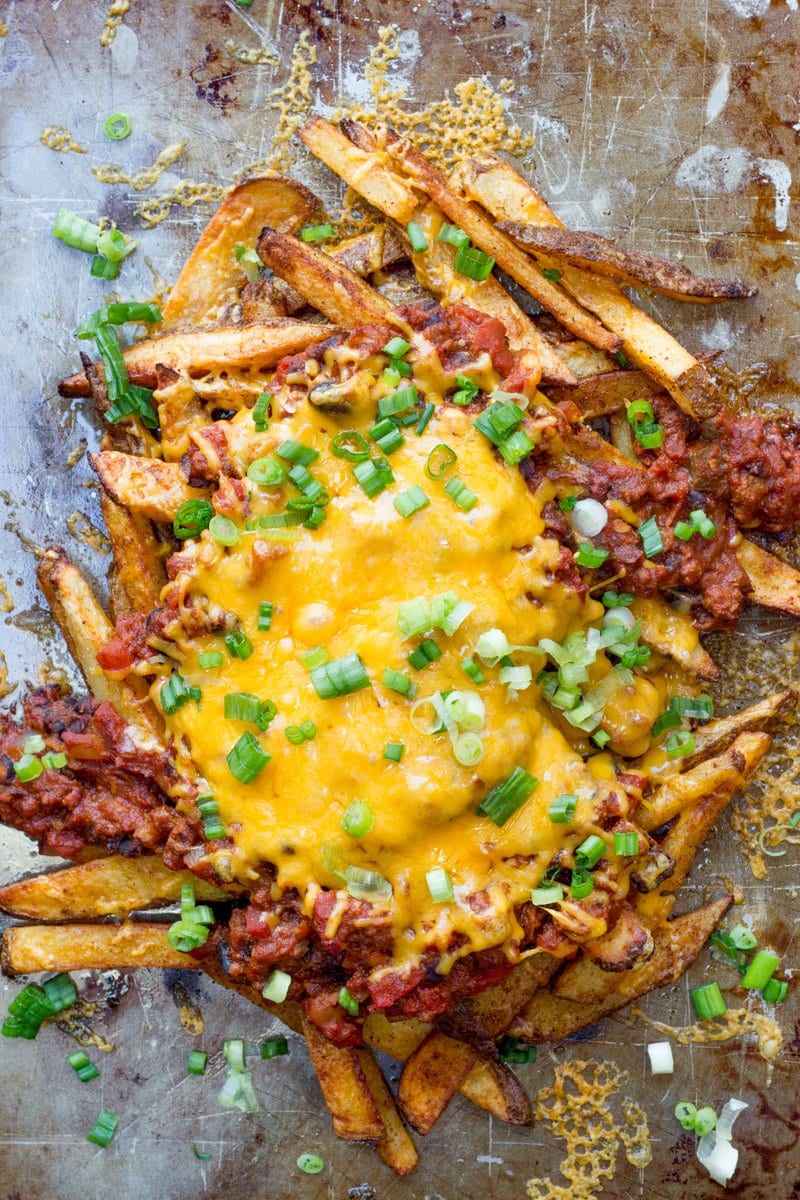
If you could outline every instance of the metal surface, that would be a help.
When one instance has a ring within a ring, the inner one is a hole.
[[[635,5],[628,0],[402,4],[256,0],[248,10],[229,0],[134,1],[111,51],[98,45],[105,4],[75,0],[11,0],[2,7],[9,33],[0,43],[0,205],[5,367],[2,406],[0,570],[14,600],[1,634],[11,679],[22,693],[45,656],[69,668],[33,585],[34,562],[22,539],[62,542],[99,583],[108,561],[69,535],[65,520],[76,510],[100,521],[86,462],[67,470],[65,453],[98,436],[88,402],[60,402],[55,381],[77,365],[74,324],[101,301],[104,285],[88,276],[88,259],[54,242],[48,230],[61,203],[90,218],[105,212],[129,233],[137,230],[130,189],[99,185],[89,166],[110,161],[140,170],[168,143],[187,138],[185,159],[155,185],[157,193],[183,175],[225,183],[269,145],[277,114],[264,105],[269,87],[284,80],[289,49],[303,29],[310,29],[320,54],[315,76],[321,102],[334,104],[363,94],[358,69],[379,25],[393,19],[407,32],[398,69],[415,99],[430,100],[470,73],[514,80],[513,117],[537,137],[529,168],[564,220],[657,253],[677,254],[702,273],[740,274],[759,283],[760,298],[736,307],[688,308],[659,299],[654,307],[666,324],[694,350],[723,349],[737,369],[762,359],[773,366],[760,394],[765,401],[794,402],[798,370],[791,355],[800,337],[800,266],[789,194],[800,120],[797,0],[674,0]],[[222,1071],[219,1049],[225,1036],[260,1037],[273,1027],[269,1017],[206,981],[184,981],[205,1014],[206,1032],[197,1042],[182,1030],[169,977],[145,973],[122,979],[122,993],[97,1026],[117,1048],[112,1055],[96,1053],[103,1079],[83,1087],[64,1063],[74,1043],[51,1027],[35,1043],[3,1041],[0,1116],[0,1200],[255,1198],[518,1198],[531,1175],[558,1175],[563,1146],[544,1125],[521,1131],[499,1125],[458,1098],[421,1148],[421,1165],[409,1180],[397,1182],[369,1148],[336,1142],[301,1041],[291,1036],[291,1056],[255,1068],[262,1111],[254,1116],[225,1114],[214,1105]],[[625,1092],[642,1102],[650,1121],[654,1161],[643,1173],[620,1158],[606,1197],[717,1196],[670,1113],[684,1095],[717,1106],[734,1093],[751,1104],[735,1131],[743,1156],[729,1193],[753,1200],[788,1200],[799,1191],[797,999],[778,1013],[787,1040],[771,1088],[753,1045],[675,1047],[675,1076],[654,1082],[646,1068],[644,1044],[655,1035],[627,1014],[608,1021],[584,1044],[544,1052],[519,1075],[532,1092],[551,1082],[553,1065],[564,1057],[610,1057],[629,1071]],[[744,908],[795,966],[797,850],[773,861],[767,887],[751,878],[736,839],[723,818],[681,902],[693,906],[724,876],[743,885]],[[140,250],[123,268],[119,291],[125,298],[151,295],[154,271],[171,280],[210,208],[175,209],[169,222],[141,236]],[[683,1025],[691,1020],[687,989],[714,970],[705,952],[686,981],[642,1002],[647,1014]],[[263,33],[274,39],[284,58],[279,67],[239,66],[224,51],[229,37],[256,47]],[[783,681],[785,624],[762,629],[764,656],[754,688]],[[34,869],[38,862],[22,838],[3,832],[2,879]],[[109,1150],[98,1150],[83,1140],[101,1103],[120,1115],[119,1131]],[[42,129],[66,125],[88,154],[55,154],[39,142]],[[132,114],[134,135],[117,144],[102,137],[102,120],[115,109]],[[215,1052],[209,1078],[186,1077],[186,1053],[198,1043]],[[300,1176],[294,1158],[306,1148],[323,1153],[328,1165],[320,1177]],[[333,197],[333,182],[303,165],[305,180]],[[1,982],[1,1012],[19,985]],[[213,1160],[198,1161],[193,1143]]]

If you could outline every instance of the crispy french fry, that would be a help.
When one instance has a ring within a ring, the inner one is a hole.
[[[500,221],[498,227],[519,243],[622,285],[637,288],[641,287],[680,300],[697,303],[707,303],[752,297],[757,294],[757,289],[737,281],[718,280],[696,275],[681,264],[638,251],[628,250],[595,233],[514,221]]]
[[[668,778],[646,798],[636,812],[637,823],[647,831],[655,829],[671,820],[688,806],[695,803],[702,797],[716,792],[720,789],[730,789],[731,796],[753,772],[771,743],[770,735],[759,732],[746,732],[740,734],[722,754],[700,763],[683,773]]]
[[[652,934],[630,905],[624,903],[617,919],[606,933],[596,938],[588,940],[583,946],[583,953],[594,963],[606,972],[618,972],[631,968],[637,961],[644,960],[652,953],[654,946]]]
[[[360,148],[329,122],[320,117],[314,117],[302,127],[300,136],[312,153],[375,207],[403,225],[413,220],[420,199],[410,184],[395,173],[383,169],[387,159],[385,152],[379,151],[370,152]]]
[[[284,319],[278,322],[173,333],[134,344],[123,351],[129,378],[135,384],[151,388],[158,386],[158,365],[187,373],[194,377],[229,369],[245,371],[257,378],[260,373],[275,367],[284,356],[298,352],[336,332],[331,327],[317,323]],[[61,381],[58,394],[71,398],[89,395],[89,384],[83,371]]]
[[[748,597],[751,602],[782,611],[793,616],[800,616],[800,572],[767,552],[748,539],[743,537],[736,550],[738,561],[748,576],[752,589]]]
[[[500,1120],[512,1125],[529,1126],[533,1124],[533,1114],[529,1098],[512,1071],[503,1064],[481,1060],[476,1063],[462,1082],[460,1090],[462,1095]]]
[[[149,521],[118,504],[103,490],[100,497],[101,509],[112,546],[115,578],[119,589],[115,616],[125,615],[134,611],[147,612],[158,606],[161,590],[166,581],[162,548]]]
[[[684,757],[680,765],[685,770],[727,749],[739,734],[767,729],[795,710],[797,703],[797,692],[789,688],[773,694],[738,712],[711,721],[694,731],[695,752]]]
[[[257,250],[262,260],[311,304],[331,320],[348,328],[368,322],[385,321],[391,310],[390,304],[350,269],[321,250],[271,229],[264,229],[258,239]]]
[[[136,735],[141,745],[152,747],[155,739],[161,741],[161,726],[148,698],[144,684],[134,678],[120,682],[110,679],[99,667],[96,660],[97,652],[113,633],[113,629],[85,579],[60,549],[47,550],[40,562],[37,573],[40,586],[67,644],[73,659],[83,675],[89,690],[96,699],[110,702]]]
[[[328,1109],[331,1114],[336,1135],[346,1140],[373,1141],[378,1142],[386,1137],[386,1132],[362,1066],[359,1050],[338,1047],[328,1040],[313,1023],[303,1018],[302,1025],[312,1063]]]
[[[635,305],[616,284],[568,265],[563,265],[558,283],[621,338],[624,352],[632,362],[665,387],[683,409],[693,415],[704,415],[716,406],[715,387],[707,369],[651,318]],[[457,179],[469,197],[482,205],[498,220],[522,221],[538,226],[564,228],[563,224],[533,188],[507,163],[495,156],[489,155],[480,159],[469,159],[460,165]],[[560,265],[549,256],[537,254],[536,258],[542,267],[558,270]]]
[[[698,633],[689,615],[674,608],[661,596],[650,598],[637,598],[631,609],[635,616],[642,624],[641,638],[644,643],[701,678],[716,679],[719,675],[719,670],[711,657],[700,643]]]
[[[620,410],[636,399],[649,399],[663,389],[660,384],[649,378],[642,370],[607,370],[581,378],[575,388],[547,388],[548,397],[554,403],[568,400],[574,402],[587,420]]]
[[[197,901],[208,902],[230,899],[230,895],[189,871],[175,872],[166,867],[161,858],[155,855],[130,858],[114,855],[21,880],[0,889],[0,909],[11,916],[41,921],[83,920],[95,917],[122,916],[179,899],[183,883],[192,883]]]
[[[423,1135],[430,1132],[476,1061],[476,1052],[464,1042],[458,1041],[438,1031],[433,1031],[407,1061],[401,1076],[398,1094],[399,1105],[410,1125]]]
[[[456,1004],[439,1023],[441,1030],[470,1044],[488,1056],[495,1056],[495,1041],[506,1029],[515,1015],[524,1005],[530,996],[550,979],[559,965],[559,959],[545,953],[536,953],[526,958],[507,976],[477,995]]]
[[[167,925],[158,923],[128,922],[121,925],[84,924],[13,926],[3,932],[1,968],[9,975],[54,971],[131,969],[147,967],[164,968],[196,968],[200,965],[190,956],[173,950],[167,939]]]
[[[168,330],[182,323],[198,327],[216,320],[236,297],[247,278],[234,253],[239,243],[252,250],[262,227],[269,226],[292,233],[320,212],[321,202],[299,182],[277,174],[267,174],[244,179],[228,192],[195,246],[162,308],[162,330]]]
[[[384,1128],[384,1135],[377,1141],[376,1148],[380,1157],[398,1176],[403,1177],[409,1174],[417,1164],[419,1156],[398,1112],[393,1096],[376,1061],[369,1050],[357,1050],[357,1054],[360,1065]]]
[[[207,498],[207,490],[191,487],[178,463],[143,458],[112,451],[89,455],[90,464],[97,474],[104,489],[116,504],[120,504],[131,513],[152,520],[171,523],[180,505],[189,500]]]

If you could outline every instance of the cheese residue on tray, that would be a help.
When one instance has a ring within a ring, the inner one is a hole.
[[[634,1005],[630,1011],[652,1028],[668,1036],[680,1044],[700,1044],[729,1041],[753,1032],[757,1036],[758,1052],[768,1065],[768,1082],[771,1081],[772,1067],[779,1054],[783,1044],[783,1034],[776,1022],[765,1014],[742,1008],[729,1010],[722,1016],[684,1027],[673,1027],[650,1018]]]
[[[102,47],[109,47],[114,41],[119,27],[122,23],[125,16],[130,9],[130,0],[113,0],[107,10],[105,24],[101,31],[99,40]]]
[[[16,682],[11,685],[8,681],[8,668],[5,655],[0,649],[0,699],[3,699],[13,693],[17,686]]]
[[[51,658],[47,658],[38,666],[38,677],[41,685],[56,684],[59,688],[62,695],[69,695],[71,691],[68,674],[63,668],[56,667]]]
[[[69,130],[62,126],[49,126],[42,130],[39,140],[44,145],[51,150],[62,153],[73,152],[82,154],[87,153],[86,148],[77,143]]]
[[[78,511],[74,511],[67,519],[67,527],[70,533],[75,539],[84,543],[101,555],[109,555],[111,548],[111,543],[102,531],[93,524],[86,515]]]
[[[143,191],[155,184],[163,173],[181,158],[187,143],[185,139],[164,148],[150,166],[132,175],[113,163],[91,168],[93,173],[99,182],[109,185],[127,184],[137,191]]]
[[[276,66],[280,65],[281,60],[274,48],[265,43],[258,47],[248,47],[230,38],[225,44],[225,52],[236,61],[245,65],[255,65]]]
[[[74,1038],[77,1043],[85,1049],[92,1048],[109,1054],[115,1050],[115,1046],[91,1028],[90,1019],[98,1014],[100,1010],[98,1003],[79,999],[54,1022],[59,1029]]]
[[[576,1060],[557,1065],[553,1085],[540,1090],[535,1097],[534,1107],[536,1119],[545,1123],[553,1134],[566,1142],[566,1155],[560,1164],[560,1172],[568,1182],[567,1187],[546,1177],[534,1177],[527,1182],[527,1193],[531,1200],[594,1200],[604,1182],[613,1179],[620,1143],[624,1146],[627,1159],[635,1166],[644,1167],[652,1160],[647,1117],[641,1108],[627,1098],[622,1100],[623,1120],[616,1119],[611,1109],[611,1102],[627,1082],[627,1073],[610,1061]]]
[[[202,202],[220,203],[226,190],[223,186],[206,182],[200,182],[190,179],[182,179],[177,182],[174,187],[162,194],[142,202],[133,210],[146,228],[153,228],[168,217],[173,205],[186,208]]]
[[[4,580],[0,576],[0,612],[5,613],[9,613],[13,611],[14,607],[14,602],[8,587]]]
[[[264,169],[287,169],[295,163],[296,157],[292,143],[295,135],[310,114],[313,101],[311,94],[312,75],[310,67],[317,62],[317,51],[310,39],[310,32],[304,29],[291,52],[289,76],[283,84],[270,92],[267,102],[269,108],[277,110],[279,114],[277,126],[272,138],[272,147],[268,155],[248,165],[242,173],[244,175]]]

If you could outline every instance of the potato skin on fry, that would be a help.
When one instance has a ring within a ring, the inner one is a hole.
[[[130,969],[140,967],[173,968],[196,968],[200,965],[190,956],[174,950],[167,941],[167,924],[136,922],[128,922],[121,925],[101,925],[81,924],[34,926],[13,926],[4,931],[2,945],[2,965],[4,973],[11,975],[55,971]]]

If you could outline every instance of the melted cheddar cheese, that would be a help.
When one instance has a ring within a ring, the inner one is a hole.
[[[478,692],[486,708],[481,761],[471,768],[457,763],[447,733],[430,735],[416,717],[415,701],[381,684],[385,667],[411,675],[417,688],[416,704],[438,692],[477,690],[461,667],[482,632],[499,627],[513,645],[527,647],[601,624],[601,603],[558,580],[560,544],[546,533],[541,508],[555,493],[548,483],[532,495],[518,467],[506,465],[463,408],[440,405],[421,436],[406,428],[404,444],[390,456],[394,483],[370,500],[354,478],[352,464],[331,454],[332,438],[354,426],[365,435],[375,420],[376,397],[389,390],[362,362],[363,386],[349,389],[350,412],[335,415],[303,402],[285,403],[282,417],[257,434],[248,409],[223,424],[231,464],[244,477],[249,461],[272,453],[288,438],[320,452],[310,469],[331,495],[320,529],[293,529],[290,541],[269,541],[265,564],[256,544],[264,535],[242,529],[237,544],[226,549],[203,532],[175,584],[184,602],[210,613],[235,614],[254,649],[246,660],[227,656],[219,671],[201,669],[197,658],[206,651],[224,649],[221,635],[183,638],[181,675],[203,695],[167,718],[168,727],[214,793],[234,847],[234,870],[245,883],[255,878],[260,863],[275,864],[278,889],[296,888],[310,911],[320,886],[340,888],[342,864],[375,870],[392,884],[392,897],[384,908],[395,934],[395,965],[416,963],[426,946],[438,947],[442,972],[461,954],[500,944],[514,958],[523,935],[515,914],[558,851],[572,849],[590,833],[600,833],[597,808],[616,782],[610,754],[583,758],[587,743],[550,708],[536,683],[513,696],[491,668]],[[404,639],[396,621],[401,602],[450,591],[475,607],[453,636],[434,632],[442,656],[419,672],[406,661],[421,638]],[[356,652],[369,674],[370,687],[334,699],[320,699],[300,656],[320,645],[332,660]],[[478,804],[519,765],[539,782],[531,797],[500,827],[476,811]],[[225,757],[248,728],[272,757],[253,783],[238,782]],[[277,713],[265,732],[224,716],[224,698],[230,692],[247,692],[274,703]],[[648,679],[637,677],[614,695],[614,724],[622,729],[641,720],[643,687],[653,691],[651,724],[661,697]],[[439,401],[450,382],[424,353],[415,360],[415,376],[427,400]],[[249,486],[249,516],[283,510],[294,490]],[[342,817],[353,800],[365,801],[376,815],[371,832],[357,841],[342,830]],[[454,903],[434,903],[425,876],[436,866],[447,868],[454,885]],[[392,499],[416,484],[431,502],[407,520],[398,515]],[[458,458],[445,477],[433,481],[425,470],[430,452],[443,442]],[[565,793],[577,796],[575,820],[569,825],[553,823],[547,812],[552,799]],[[455,474],[479,497],[471,512],[461,511],[443,489]],[[311,720],[317,736],[299,746],[287,740],[286,728]],[[518,651],[514,663],[529,662],[535,678],[546,662],[543,654]],[[270,632],[256,628],[260,601],[274,605]],[[321,371],[341,370],[346,349],[327,353]],[[591,669],[593,683],[608,673],[612,665],[602,652]],[[384,759],[386,743],[403,743],[401,762]],[[214,457],[200,430],[192,438]],[[488,390],[490,370],[477,363]]]

